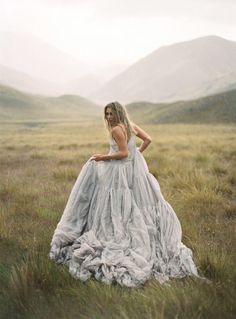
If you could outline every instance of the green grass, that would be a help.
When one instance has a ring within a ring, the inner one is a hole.
[[[108,139],[102,125],[77,122],[49,122],[42,125],[14,122],[6,124],[1,123],[0,130],[0,291],[0,318],[29,319],[58,318],[68,319],[73,318],[95,319],[114,318],[134,319],[139,318],[194,318],[235,318],[236,312],[235,298],[236,288],[235,250],[236,240],[235,224],[236,220],[236,196],[235,139],[236,127],[228,125],[140,125],[152,136],[153,141],[144,154],[150,170],[158,179],[164,196],[174,208],[182,226],[183,234],[183,242],[193,250],[193,258],[201,273],[213,281],[211,285],[207,284],[194,278],[173,279],[163,286],[151,279],[141,288],[135,289],[123,288],[116,284],[109,286],[92,279],[84,283],[71,277],[66,267],[51,262],[48,257],[49,247],[53,232],[60,218],[73,185],[83,164],[93,153],[108,153]]]

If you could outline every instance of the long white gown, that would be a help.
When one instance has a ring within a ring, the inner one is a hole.
[[[200,276],[192,258],[192,250],[182,243],[182,231],[180,223],[171,205],[164,199],[158,182],[150,172],[143,156],[136,146],[135,135],[132,135],[128,143],[129,156],[120,160],[97,161],[89,159],[83,166],[73,187],[64,211],[53,235],[49,256],[51,260],[67,265],[72,276],[86,282],[91,276],[108,284],[116,282],[123,286],[134,287],[142,285],[149,279],[156,278],[161,284],[173,277],[195,276],[199,278],[206,279]],[[110,139],[110,154],[118,151],[118,146],[114,139]]]

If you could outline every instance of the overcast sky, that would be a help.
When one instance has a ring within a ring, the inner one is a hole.
[[[115,0],[0,0],[0,30],[20,31],[34,34],[61,49],[73,55],[83,62],[100,65],[113,64],[129,64],[134,62],[153,51],[161,46],[206,35],[218,35],[236,41],[236,0]]]

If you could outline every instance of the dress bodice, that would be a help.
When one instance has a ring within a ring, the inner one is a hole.
[[[121,160],[125,161],[133,159],[136,149],[136,145],[135,136],[136,135],[132,134],[128,142],[128,156]],[[119,149],[118,145],[114,139],[112,137],[110,140],[110,149],[109,154],[111,154],[119,151]]]

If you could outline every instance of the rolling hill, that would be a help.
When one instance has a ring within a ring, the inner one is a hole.
[[[152,124],[161,123],[236,123],[236,89],[232,90],[201,98],[185,101],[178,101],[171,103],[152,103],[146,101],[128,104],[126,106],[131,118],[139,123],[148,123]],[[19,120],[36,120],[49,119],[53,120],[72,119],[80,120],[87,119],[91,120],[101,118],[103,112],[102,107],[95,104],[85,98],[75,95],[63,95],[56,97],[50,97],[39,95],[28,94],[6,86],[0,85],[0,121]]]
[[[0,120],[24,120],[55,119],[63,119],[67,118],[74,119],[83,119],[87,118],[94,119],[101,115],[101,109],[94,103],[82,97],[74,95],[64,95],[56,97],[50,97],[38,95],[27,94],[7,86],[0,85]]]
[[[179,101],[172,103],[159,103],[157,104],[145,102],[132,103],[127,105],[127,109],[131,117],[134,121],[153,124],[158,123],[236,123],[236,89],[229,91],[193,100],[185,101]]]

